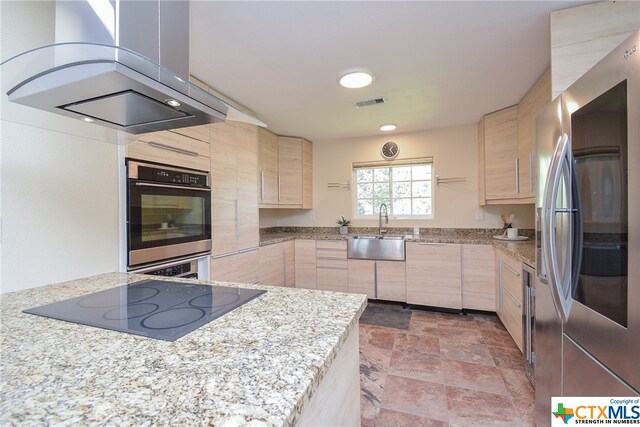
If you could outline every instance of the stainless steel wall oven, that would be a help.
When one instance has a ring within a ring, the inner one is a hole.
[[[158,164],[148,163],[127,159],[127,236],[128,256],[127,265],[130,270],[171,260],[210,253],[212,247],[211,232],[211,194],[209,175],[205,172]]]

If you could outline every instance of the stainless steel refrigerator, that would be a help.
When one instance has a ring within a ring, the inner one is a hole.
[[[542,427],[551,424],[551,396],[638,396],[640,388],[640,32],[636,32],[577,81],[539,115],[537,121],[537,153],[536,238],[535,371],[537,424]]]

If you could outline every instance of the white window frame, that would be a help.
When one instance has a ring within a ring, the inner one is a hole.
[[[396,215],[392,213],[392,206],[388,206],[389,218],[394,219],[434,219],[435,211],[435,186],[436,180],[435,169],[435,165],[433,157],[419,158],[403,159],[392,161],[376,161],[357,163],[353,163],[352,168],[352,181],[353,185],[352,198],[352,215],[353,219],[362,220],[378,219],[379,213],[375,212],[371,215],[357,215],[357,170],[365,168],[376,168],[393,167],[408,166],[427,163],[431,165],[431,192],[430,196],[431,200],[431,214],[427,215]],[[393,187],[391,186],[391,195],[390,199],[393,204]],[[390,175],[390,183],[393,183]]]

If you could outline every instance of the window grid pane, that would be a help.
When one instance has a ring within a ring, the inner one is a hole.
[[[417,164],[399,166],[362,168],[356,170],[356,216],[376,216],[382,204],[386,204],[390,216],[432,216],[432,164]]]

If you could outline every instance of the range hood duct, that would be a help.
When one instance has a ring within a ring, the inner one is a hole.
[[[241,121],[262,126],[267,126],[255,118],[235,108],[203,89],[189,82],[189,2],[164,0],[103,0],[75,1],[56,1],[56,44],[26,52],[1,63],[3,74],[9,71],[10,81],[3,89],[8,95],[9,101],[135,134],[207,124],[227,120]]]

